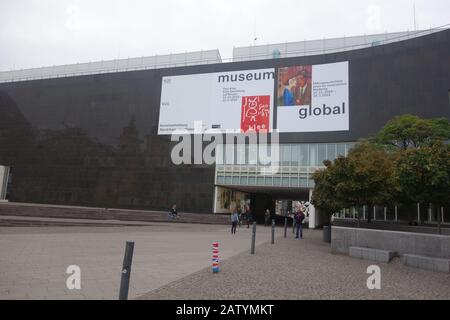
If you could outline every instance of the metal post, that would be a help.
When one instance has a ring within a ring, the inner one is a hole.
[[[395,209],[395,221],[398,221],[398,213],[397,215],[398,210],[397,212],[398,208],[396,204]]]
[[[295,216],[294,214],[292,221],[293,219],[292,224],[292,233],[295,234]]]
[[[429,203],[428,212],[428,222],[431,223],[432,219],[432,210],[431,203]]]
[[[363,209],[363,219],[364,221],[366,219],[365,215],[366,216],[365,212],[366,214],[366,207],[364,204]]]
[[[121,275],[121,279],[119,295],[119,300],[127,300],[128,298],[129,285],[131,272],[131,267],[134,248],[134,242],[131,242],[127,241],[126,246]]]
[[[251,254],[254,254],[255,252],[255,246],[256,230],[256,221],[254,221],[253,224],[252,232],[251,249]]]
[[[275,221],[276,220],[272,219],[272,233],[271,240],[271,244],[274,244],[275,226]]]
[[[420,224],[420,203],[417,203],[417,216],[418,224]]]
[[[440,234],[442,233],[441,228],[441,220],[439,216],[439,212],[437,207],[436,210],[437,208],[437,215],[438,229],[438,233]],[[441,207],[441,212],[443,215],[443,207]]]
[[[285,216],[284,232],[284,238],[288,237],[287,236],[287,216]]]
[[[387,219],[387,207],[384,207],[384,221],[388,220]]]
[[[376,207],[374,204],[373,209],[373,218],[375,222],[376,219]]]

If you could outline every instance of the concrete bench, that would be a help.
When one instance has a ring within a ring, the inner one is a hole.
[[[373,260],[373,261],[389,263],[394,256],[396,256],[396,252],[387,250],[378,249],[363,247],[349,247],[349,255],[352,257],[369,260]]]
[[[439,272],[450,273],[450,259],[440,258],[435,258],[426,256],[410,254],[405,254],[402,256],[402,260],[405,265],[422,269],[434,271]]]

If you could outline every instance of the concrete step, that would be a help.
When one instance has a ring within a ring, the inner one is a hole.
[[[372,260],[373,261],[389,263],[393,257],[397,255],[397,253],[393,251],[377,249],[364,247],[357,247],[351,246],[353,247],[349,247],[349,255],[352,257],[368,260]]]
[[[53,205],[31,204],[13,203],[9,202],[7,203],[0,203],[0,215],[7,216],[41,217],[56,218],[86,219],[105,220],[135,221],[156,222],[164,222],[193,223],[216,224],[229,224],[229,216],[225,215],[186,213],[180,212],[178,219],[169,219],[168,212],[158,211],[135,210],[125,209],[115,209],[79,207]]]
[[[450,259],[436,258],[427,256],[410,254],[405,254],[402,256],[402,260],[405,265],[417,268],[439,272],[450,273]]]

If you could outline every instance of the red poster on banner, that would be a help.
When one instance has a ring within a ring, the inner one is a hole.
[[[241,128],[241,132],[245,133],[250,130],[255,132],[264,131],[268,131],[270,124],[270,96],[269,95],[265,96],[242,96]]]

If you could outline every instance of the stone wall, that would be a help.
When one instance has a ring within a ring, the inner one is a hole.
[[[332,226],[331,245],[332,251],[342,253],[349,253],[349,247],[364,247],[395,251],[401,256],[404,254],[410,254],[427,256],[439,258],[450,258],[450,236],[444,235],[423,234],[407,232],[382,230],[363,229]]]

